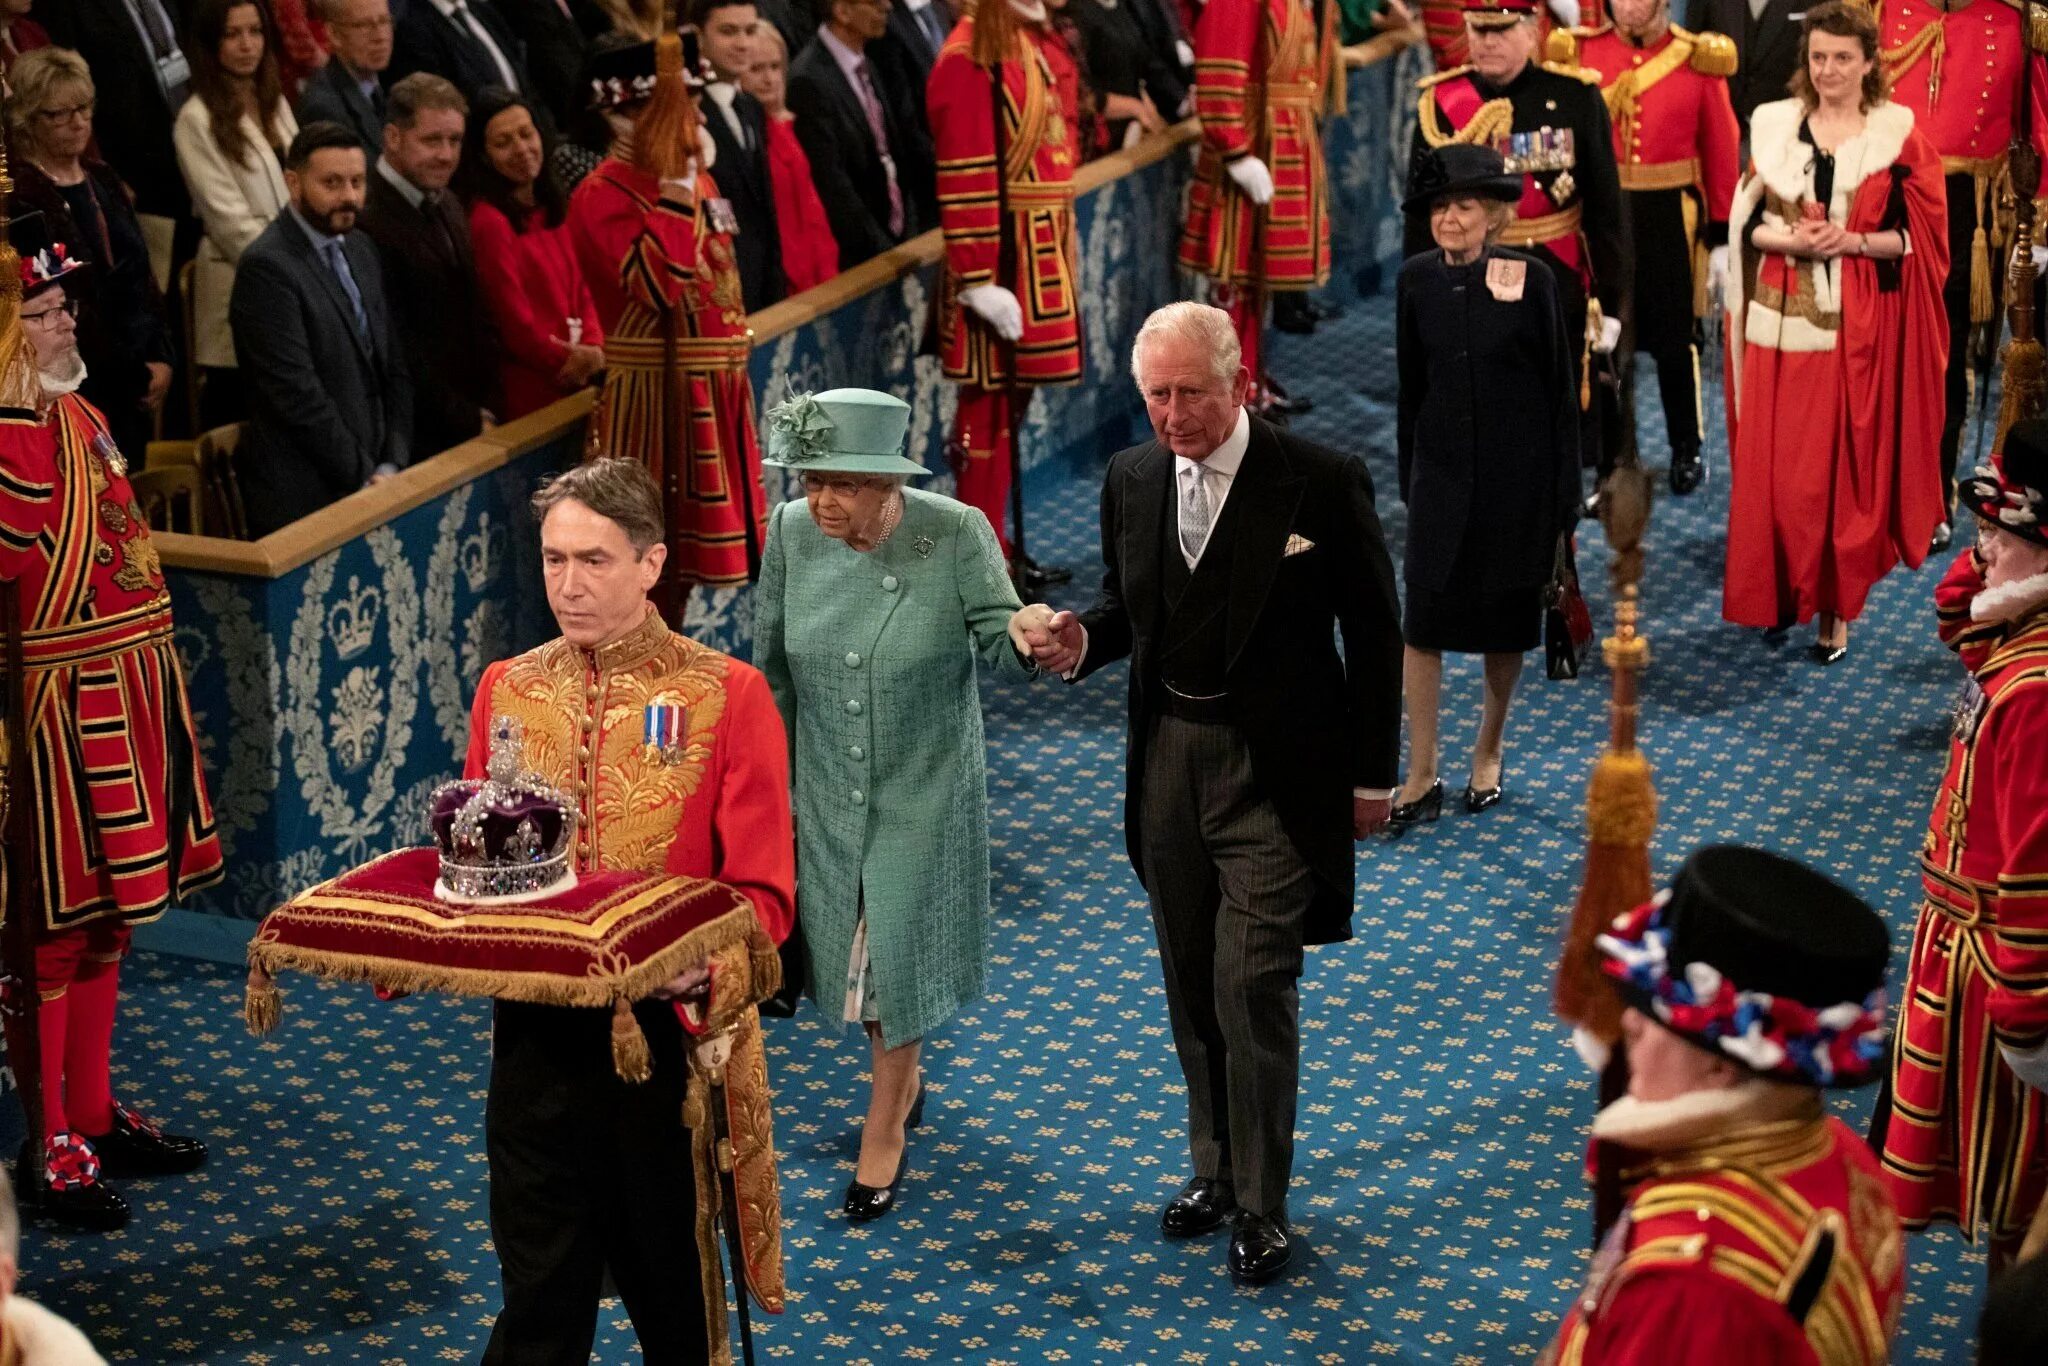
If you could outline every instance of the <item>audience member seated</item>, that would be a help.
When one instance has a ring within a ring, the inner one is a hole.
[[[525,47],[490,0],[410,0],[397,11],[394,57],[388,79],[393,82],[415,71],[426,71],[449,80],[472,102],[486,86],[498,85],[536,99],[539,95],[525,63]],[[553,130],[542,106],[535,106],[545,131]]]
[[[1060,10],[1074,21],[1084,44],[1074,53],[1092,90],[1110,150],[1129,145],[1141,135],[1162,130],[1178,116],[1189,92],[1170,47],[1162,50],[1151,46],[1136,10],[1125,0],[1063,0]]]
[[[757,29],[751,64],[743,86],[760,104],[766,116],[767,150],[783,272],[791,294],[810,288],[839,273],[839,249],[815,186],[811,168],[795,130],[794,117],[786,107],[787,50],[779,29],[765,23]]]
[[[0,0],[0,73],[10,72],[16,60],[26,52],[49,46],[51,41],[46,31],[36,20],[28,17],[35,0]]]
[[[787,99],[840,250],[841,269],[849,268],[936,224],[935,160],[922,116],[923,93],[910,74],[871,61],[867,46],[887,32],[888,0],[827,0],[828,12],[814,39],[794,57],[789,67]]]
[[[494,0],[496,7],[515,38],[525,45],[526,65],[535,86],[529,93],[543,104],[554,127],[564,128],[584,104],[580,80],[593,41],[611,29],[611,19],[594,0]]]
[[[387,96],[382,78],[393,56],[393,21],[388,0],[321,0],[321,13],[332,47],[332,59],[310,78],[297,110],[301,124],[323,121],[338,123],[354,131],[368,154],[374,156],[382,149]]]
[[[311,77],[326,67],[330,59],[329,40],[323,26],[315,24],[309,7],[319,0],[266,0],[277,39],[277,52],[281,79],[287,98],[296,104]]]
[[[52,238],[92,267],[67,287],[80,304],[78,344],[88,372],[81,391],[105,415],[116,443],[132,465],[141,466],[151,433],[153,415],[161,406],[172,382],[174,347],[162,297],[152,274],[143,232],[117,175],[90,153],[96,90],[86,62],[70,49],[43,47],[24,54],[9,73],[8,132],[16,154],[12,166],[16,211],[37,210],[50,222]]]
[[[284,98],[265,10],[252,0],[198,0],[192,23],[192,94],[178,114],[173,133],[177,159],[205,232],[196,263],[193,301],[194,363],[206,371],[201,397],[201,426],[210,427],[238,420],[243,414],[242,392],[228,317],[237,264],[244,251],[286,206],[288,195],[279,155],[299,129]]]
[[[461,172],[482,298],[495,325],[502,354],[501,383],[506,420],[523,416],[591,382],[603,365],[602,334],[594,301],[565,228],[567,194],[543,154],[543,141],[524,98],[493,88],[485,91],[472,111]]]
[[[105,1361],[75,1326],[19,1293],[21,1220],[13,1185],[4,1165],[0,1165],[0,1323],[4,1323],[7,1366],[106,1366]]]
[[[710,174],[731,209],[737,229],[732,241],[746,309],[753,313],[784,297],[787,287],[781,263],[767,141],[766,117],[759,103],[737,85],[751,62],[758,29],[773,27],[759,22],[753,0],[699,0],[692,12],[700,33],[704,59],[711,65],[715,77],[705,88],[699,106],[715,150]]]
[[[364,201],[368,160],[349,130],[331,122],[311,125],[296,137],[285,158],[290,207],[245,251],[235,287],[232,315],[235,341],[248,369],[251,417],[235,455],[250,533],[263,536],[393,474],[410,462],[412,386],[391,317],[376,247],[352,227]]]
[[[462,152],[468,103],[450,82],[423,71],[400,79],[391,89],[383,152],[370,175],[360,226],[377,248],[394,324],[409,372],[432,381],[414,387],[411,449],[418,458],[435,454],[476,436],[499,409],[497,343],[482,303],[466,217],[456,196],[447,191]]]
[[[133,193],[137,214],[164,219],[178,231],[177,260],[188,259],[199,239],[192,201],[173,144],[173,121],[190,94],[191,64],[179,45],[176,15],[166,0],[65,0],[43,8],[40,15],[54,43],[80,52],[100,84],[122,96],[97,115],[95,132],[99,151]]]

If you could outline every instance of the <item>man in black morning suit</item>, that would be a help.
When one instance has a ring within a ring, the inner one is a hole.
[[[702,54],[713,70],[714,79],[706,83],[698,104],[703,125],[715,145],[711,174],[738,227],[731,240],[746,310],[752,314],[784,298],[787,291],[767,148],[768,130],[765,109],[736,83],[753,60],[756,30],[763,25],[753,0],[700,0],[688,11],[699,30]]]
[[[1805,12],[1820,0],[1691,0],[1687,21],[1692,30],[1724,33],[1737,44],[1738,68],[1729,79],[1730,95],[1747,144],[1749,119],[1758,104],[1785,98],[1798,61],[1799,43]]]
[[[1353,844],[1384,825],[1397,772],[1402,648],[1392,572],[1363,461],[1296,439],[1244,411],[1250,382],[1228,314],[1207,305],[1178,302],[1151,315],[1135,340],[1133,359],[1157,439],[1113,456],[1102,495],[1103,584],[1094,607],[1079,615],[1032,607],[1041,624],[1021,623],[1040,667],[1074,680],[1130,656],[1126,846],[1151,902],[1176,1048],[1187,1085],[1193,1177],[1165,1207],[1161,1226],[1170,1237],[1208,1233],[1235,1211],[1228,1263],[1234,1277],[1252,1284],[1277,1276],[1291,1256],[1287,1209],[1299,1065],[1298,988],[1305,944],[1347,940],[1355,881]]]

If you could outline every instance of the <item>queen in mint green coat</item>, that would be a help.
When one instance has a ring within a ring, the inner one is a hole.
[[[978,664],[1019,680],[1034,672],[1006,633],[1019,605],[993,532],[977,509],[902,485],[925,469],[901,455],[909,408],[891,395],[840,389],[780,406],[771,416],[769,460],[806,475],[806,497],[773,509],[755,603],[754,663],[764,671],[791,735],[799,912],[808,949],[811,994],[827,1017],[878,1025],[884,1048],[923,1038],[984,991],[990,946],[988,825]],[[846,538],[864,509],[871,513],[869,535]],[[866,974],[854,950],[863,915]]]

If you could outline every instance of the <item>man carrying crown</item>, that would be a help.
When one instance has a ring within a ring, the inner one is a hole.
[[[1735,69],[1736,49],[1731,39],[1715,33],[1694,34],[1672,24],[1669,0],[1611,0],[1612,23],[1553,32],[1547,46],[1561,66],[1577,66],[1599,77],[1613,132],[1615,158],[1629,213],[1634,262],[1629,335],[1620,346],[1622,421],[1633,422],[1635,353],[1648,352],[1655,360],[1672,458],[1668,478],[1674,494],[1690,494],[1705,476],[1701,452],[1704,430],[1699,370],[1698,323],[1726,271],[1729,207],[1740,170],[1740,132],[1726,80]]]
[[[765,678],[755,669],[671,630],[648,599],[668,561],[660,492],[639,462],[605,457],[568,470],[535,495],[547,596],[562,636],[484,671],[473,705],[467,777],[484,776],[498,725],[517,724],[527,768],[576,804],[573,867],[705,877],[745,894],[772,940],[786,939],[794,917],[794,862],[786,733]],[[695,1158],[684,1111],[690,1020],[666,999],[648,999],[633,1008],[651,1059],[651,1077],[634,1085],[596,1064],[614,1027],[611,1011],[497,1001],[486,1128],[493,1237],[500,1261],[504,1305],[483,1360],[490,1366],[581,1366],[590,1359],[602,1278],[609,1268],[649,1362],[723,1360],[725,1303],[717,1240],[700,1214],[716,1174]],[[758,1015],[745,1009],[724,1072],[729,1114],[761,1120],[732,1128],[736,1207],[746,1266],[732,1268],[768,1304],[780,1303],[782,1279],[773,1147],[767,1136],[768,1091]],[[688,998],[712,979],[703,966],[674,978],[658,995]]]
[[[752,345],[731,238],[738,225],[709,175],[714,145],[701,129],[691,88],[702,83],[692,32],[595,55],[590,74],[590,106],[630,130],[573,194],[567,219],[577,258],[592,290],[605,334],[605,381],[591,422],[592,450],[642,461],[663,491],[670,573],[655,598],[665,618],[675,623],[690,585],[724,586],[745,583],[757,574],[766,514],[748,360]]]
[[[1890,1105],[1880,1108],[1872,1137],[1908,1229],[1953,1220],[1971,1237],[1988,1234],[1992,1276],[2009,1266],[2048,1187],[2048,940],[2048,494],[2048,420],[2015,423],[2005,439],[2000,469],[1981,468],[1961,489],[1981,528],[1976,547],[1958,557],[1935,594],[1939,631],[1966,671],[1946,767],[1921,852],[1922,898],[1891,1066]]]
[[[1021,501],[1014,529],[1007,525],[1014,481],[1021,477],[1019,440],[1035,386],[1076,384],[1084,373],[1071,181],[1079,162],[1078,113],[1065,93],[1077,89],[1072,56],[1051,34],[1043,0],[985,0],[955,24],[926,81],[926,103],[936,151],[941,225],[945,246],[938,305],[938,340],[945,376],[958,385],[956,421],[951,446],[960,499],[987,515],[1026,597],[1068,575],[1036,566],[1023,552]]]
[[[1972,356],[1993,345],[1992,326],[2003,293],[2006,255],[2012,231],[2006,155],[2021,117],[2024,63],[2034,63],[2028,130],[2037,148],[2048,151],[2048,70],[2039,54],[2048,48],[2048,29],[2039,18],[2030,24],[2016,0],[1883,0],[1871,6],[1879,21],[1883,71],[1890,82],[1889,97],[1913,110],[1916,127],[1931,140],[1943,161],[1948,199],[1950,264],[1943,294],[1951,338],[1944,386],[1945,420],[1940,448],[1944,505],[1953,507],[1958,452],[1969,405]],[[1952,532],[1945,517],[1934,536],[1934,549],[1947,549]]]
[[[108,1231],[126,1224],[130,1207],[106,1178],[184,1173],[204,1164],[207,1150],[195,1139],[167,1135],[112,1095],[109,1071],[121,965],[134,924],[158,918],[171,903],[221,877],[222,855],[203,778],[158,555],[103,416],[76,392],[86,376],[64,278],[87,265],[54,243],[41,214],[12,223],[0,261],[0,591],[20,595],[24,678],[6,677],[9,711],[22,704],[28,752],[15,757],[0,732],[0,772],[16,759],[26,767],[29,809],[7,827],[18,837],[0,859],[0,906],[35,917],[34,964],[6,963],[8,993],[37,990],[32,1029],[9,1013],[8,1061],[41,1123],[25,1144],[14,1177],[24,1206],[79,1227]]]
[[[1903,1299],[1903,1239],[1875,1159],[1859,1137],[1827,1112],[1822,1092],[1876,1082],[1883,1070],[1888,927],[1870,906],[1819,873],[1773,853],[1733,845],[1696,850],[1664,893],[1620,919],[1597,942],[1603,969],[1625,1004],[1621,1030],[1630,1070],[1629,1090],[1595,1117],[1593,1137],[1629,1155],[1621,1173],[1629,1204],[1608,1235],[1541,1366],[1727,1366],[1731,1363],[1879,1366],[1888,1361]]]
[[[1299,294],[1325,284],[1330,272],[1330,219],[1318,117],[1327,108],[1341,110],[1345,76],[1334,2],[1315,8],[1304,0],[1208,0],[1195,29],[1196,75],[1194,102],[1204,131],[1179,246],[1180,265],[1213,281],[1216,302],[1230,313],[1238,331],[1243,360],[1257,386],[1254,410],[1269,409],[1275,399],[1262,362],[1261,340],[1268,295],[1276,291]]]
[[[1608,395],[1595,409],[1589,364],[1594,353],[1611,353],[1619,340],[1634,278],[1629,221],[1621,194],[1607,109],[1597,89],[1599,78],[1535,62],[1538,34],[1535,0],[1465,0],[1465,18],[1471,63],[1421,81],[1417,128],[1411,148],[1409,179],[1413,184],[1432,149],[1454,141],[1494,146],[1523,178],[1524,193],[1500,241],[1544,259],[1557,281],[1583,409],[1582,454],[1607,462],[1618,458],[1622,442],[1620,406]],[[1404,251],[1410,255],[1430,249],[1432,240],[1424,213],[1407,217]]]

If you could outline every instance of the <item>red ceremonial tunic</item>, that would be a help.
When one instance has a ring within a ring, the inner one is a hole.
[[[1071,181],[1080,157],[1076,142],[1078,110],[1063,104],[1056,62],[1066,55],[1035,26],[1019,21],[1017,55],[1001,62],[1002,132],[997,136],[991,74],[972,59],[974,20],[970,15],[954,26],[930,74],[926,94],[937,159],[938,195],[946,253],[939,302],[939,345],[946,378],[986,389],[1075,383],[1084,371]],[[958,302],[961,291],[984,284],[1002,284],[1015,292],[1023,311],[1023,334],[1015,344],[1002,342],[982,318]]]
[[[1542,1359],[1542,1366],[1876,1366],[1888,1363],[1904,1292],[1902,1236],[1876,1162],[1860,1138],[1831,1118],[1757,1125],[1689,1150],[1661,1154],[1639,1177],[1627,1210],[1598,1256],[1586,1288],[1568,1311],[1558,1337]],[[1802,1321],[1786,1306],[1813,1255],[1811,1242],[1826,1228],[1836,1235],[1832,1259]]]
[[[2048,1186],[2048,1098],[2022,1083],[2000,1057],[1999,1044],[2026,1050],[2048,1041],[2048,604],[2038,604],[2013,622],[1983,623],[1971,618],[1971,602],[1983,589],[1982,565],[1974,551],[1959,556],[1936,593],[1940,635],[1960,656],[1971,680],[1957,712],[1949,757],[1921,853],[1923,901],[1912,944],[1892,1060],[1892,1107],[1882,1151],[1885,1173],[1908,1228],[1950,1219],[1973,1238],[1983,1229],[1995,1240],[2022,1237]]]
[[[767,151],[783,267],[792,294],[803,291],[832,278],[839,270],[839,249],[815,185],[810,163],[796,135],[793,118],[770,118],[767,122]]]
[[[171,900],[220,879],[222,853],[199,759],[182,669],[172,641],[171,608],[155,546],[101,415],[75,393],[57,399],[46,422],[20,412],[0,413],[0,577],[21,593],[28,692],[27,722],[35,810],[31,828],[46,930],[57,931],[98,919],[141,921],[158,917]]]
[[[1598,73],[1609,112],[1620,184],[1624,190],[1655,190],[1690,187],[1701,197],[1706,222],[1725,224],[1740,170],[1740,126],[1733,109],[1724,68],[1733,71],[1732,43],[1720,34],[1698,35],[1673,25],[1657,43],[1637,48],[1610,25],[1576,32],[1579,66]]]
[[[1330,270],[1330,230],[1326,176],[1317,118],[1332,79],[1343,80],[1334,30],[1337,5],[1324,5],[1324,27],[1319,31],[1313,12],[1302,0],[1210,0],[1197,26],[1195,104],[1204,130],[1178,253],[1181,266],[1219,282],[1301,291],[1326,283]],[[1258,207],[1230,177],[1225,164],[1247,155],[1259,157],[1271,173],[1274,189],[1269,204]]]
[[[1846,255],[1831,263],[1756,251],[1747,245],[1747,227],[1759,209],[1766,224],[1783,229],[1814,203],[1814,150],[1797,136],[1803,112],[1795,99],[1760,105],[1752,119],[1752,164],[1731,205],[1731,235],[1743,242],[1741,270],[1731,270],[1727,291],[1729,420],[1732,474],[1723,613],[1733,623],[1765,629],[1823,613],[1847,620],[1859,616],[1871,587],[1899,562],[1917,567],[1944,512],[1939,461],[1948,330],[1941,293],[1948,266],[1947,203],[1940,161],[1905,106],[1886,102],[1869,111],[1864,132],[1837,149],[1829,219],[1854,234],[1904,228],[1911,248],[1896,264]]]
[[[607,158],[574,191],[568,221],[575,253],[595,301],[604,336],[607,375],[592,422],[599,451],[642,460],[665,491],[670,554],[664,586],[739,584],[755,573],[766,519],[752,391],[747,371],[751,340],[729,235],[699,221],[699,207],[718,197],[710,176],[699,174],[691,201],[670,197],[651,174],[617,158]]]
[[[469,210],[474,257],[481,290],[504,348],[501,376],[507,420],[524,416],[571,392],[556,383],[573,337],[585,345],[602,345],[604,337],[596,306],[575,254],[566,222],[549,228],[541,209],[528,210],[522,233],[498,207],[480,198]]]

